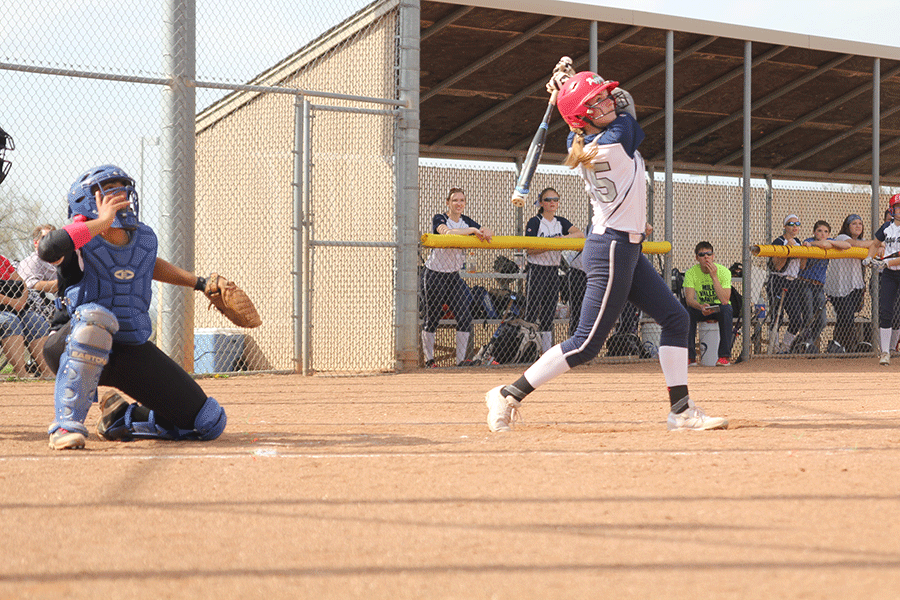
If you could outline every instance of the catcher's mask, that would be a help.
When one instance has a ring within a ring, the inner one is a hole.
[[[11,166],[11,162],[5,158],[6,152],[15,149],[13,138],[0,127],[0,184],[5,179],[9,172]]]
[[[98,190],[103,183],[110,181],[121,181],[130,202],[130,206],[117,212],[111,226],[124,229],[133,229],[137,227],[139,210],[138,195],[135,189],[135,182],[125,171],[114,165],[103,165],[82,173],[72,185],[68,194],[68,216],[82,215],[90,219],[96,219],[98,215],[94,192]],[[120,188],[114,188],[106,192],[106,194],[116,193]]]
[[[591,118],[590,107],[585,103],[604,90],[615,100],[616,112],[627,107],[628,101],[624,94],[618,94],[614,91],[620,84],[616,81],[607,81],[597,74],[589,71],[583,71],[569,78],[560,90],[557,100],[557,106],[565,122],[571,127],[582,128],[589,124]]]

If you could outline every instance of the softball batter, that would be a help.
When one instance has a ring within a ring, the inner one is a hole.
[[[583,256],[588,285],[578,326],[572,337],[547,351],[514,383],[492,389],[486,395],[489,428],[493,431],[509,431],[516,412],[525,397],[542,384],[597,355],[625,304],[629,299],[662,326],[659,357],[668,388],[671,409],[666,423],[669,430],[703,430],[727,428],[726,419],[706,416],[694,403],[688,393],[687,381],[689,316],[641,251],[641,243],[649,229],[646,218],[646,191],[644,162],[637,149],[645,134],[629,111],[630,97],[624,90],[615,91],[619,82],[606,81],[593,72],[581,72],[569,78],[559,90],[557,107],[571,130],[568,141],[569,154],[564,164],[579,170],[594,211],[591,234],[586,239]],[[556,84],[552,79],[547,91],[555,92]]]
[[[562,252],[546,250],[527,250],[526,310],[525,320],[538,325],[543,353],[552,347],[552,324],[559,296],[560,286],[559,268]],[[557,237],[584,237],[583,233],[569,221],[563,217],[557,215],[560,198],[558,192],[553,188],[546,188],[539,195],[538,203],[540,207],[538,214],[530,219],[526,225],[525,235],[550,238]]]

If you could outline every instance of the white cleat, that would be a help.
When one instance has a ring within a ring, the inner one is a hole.
[[[50,435],[49,440],[49,448],[55,450],[76,449],[80,449],[85,447],[86,438],[81,432],[73,432],[60,428]]]
[[[729,423],[726,419],[718,417],[709,417],[700,409],[694,405],[693,401],[689,399],[689,404],[687,410],[677,414],[670,411],[667,421],[667,427],[669,431],[688,430],[704,430],[727,429]]]
[[[886,366],[890,364],[890,353],[888,352],[883,352],[881,355],[879,362],[880,365],[884,365]]]
[[[503,396],[501,391],[504,386],[499,386],[492,389],[486,394],[485,399],[488,409],[487,424],[492,432],[504,432],[512,430],[512,424],[518,417],[518,412],[521,402],[510,396]]]

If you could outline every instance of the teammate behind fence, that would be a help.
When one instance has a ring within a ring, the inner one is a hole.
[[[884,223],[875,234],[875,238],[884,244],[884,261],[873,261],[867,258],[867,263],[882,270],[879,277],[879,327],[880,355],[879,364],[888,366],[890,362],[890,352],[892,348],[892,321],[895,303],[900,295],[900,259],[894,256],[900,256],[900,194],[895,194],[890,198],[889,205],[893,220]],[[896,344],[896,338],[893,338],[893,343]]]
[[[793,345],[792,351],[798,353],[814,353],[819,351],[819,338],[826,325],[826,297],[824,289],[830,259],[801,258],[798,276],[798,287],[800,294],[804,326]],[[846,241],[837,241],[830,238],[831,226],[827,221],[819,220],[814,225],[813,236],[803,241],[803,246],[843,250],[851,248],[851,244]]]
[[[436,331],[445,305],[452,311],[456,322],[456,365],[461,366],[472,364],[466,361],[472,319],[472,293],[459,274],[465,260],[465,250],[458,248],[433,248],[425,264],[422,284],[425,307],[425,316],[422,338],[423,351],[426,367],[435,367],[434,352]],[[457,235],[473,235],[483,241],[490,241],[493,234],[489,228],[483,227],[469,217],[463,214],[466,204],[465,192],[459,188],[451,188],[446,199],[447,211],[433,216],[431,233]]]
[[[641,242],[649,231],[646,215],[646,190],[644,162],[637,148],[645,136],[634,116],[629,95],[623,90],[616,90],[618,82],[604,80],[593,72],[581,72],[568,79],[559,90],[557,107],[571,130],[568,140],[569,154],[564,164],[577,170],[583,179],[594,211],[592,230],[585,243],[583,255],[588,281],[578,328],[573,336],[546,352],[515,382],[492,389],[486,395],[489,428],[493,431],[508,431],[524,398],[545,382],[597,356],[625,303],[630,300],[662,326],[659,357],[668,388],[670,407],[667,425],[670,430],[701,430],[727,428],[727,420],[706,416],[688,395],[687,378],[688,359],[687,340],[689,321],[687,312],[641,251]],[[558,88],[552,79],[547,88],[552,93]]]
[[[859,352],[871,347],[867,339],[864,346],[860,346],[863,342],[855,325],[855,314],[862,309],[866,286],[863,265],[871,263],[873,258],[880,249],[881,245],[877,240],[864,240],[864,225],[862,217],[857,214],[850,214],[844,220],[841,228],[835,240],[848,242],[852,247],[866,247],[869,254],[865,261],[854,258],[834,259],[830,261],[825,284],[825,293],[835,309],[835,323],[833,333],[833,343],[829,344],[829,352]]]
[[[769,317],[773,324],[770,335],[770,347],[779,353],[788,353],[803,323],[802,302],[797,278],[800,268],[800,258],[777,256],[768,260],[769,274],[767,285],[770,310]],[[800,246],[801,242],[797,236],[800,230],[801,223],[798,216],[792,213],[786,216],[783,221],[783,234],[773,241],[772,245]],[[789,320],[787,329],[779,345],[778,338],[783,314],[787,314]]]
[[[130,404],[116,392],[104,395],[97,433],[109,440],[148,438],[179,440],[214,440],[225,430],[226,413],[214,398],[208,397],[190,375],[150,341],[151,323],[148,310],[151,298],[151,279],[202,290],[205,281],[157,257],[157,237],[151,228],[138,220],[138,199],[133,179],[115,165],[104,165],[83,173],[69,189],[69,215],[75,222],[42,238],[37,249],[42,260],[58,265],[60,293],[64,295],[71,320],[51,337],[45,352],[50,363],[58,366],[55,391],[55,419],[49,429],[51,449],[83,448],[88,433],[84,423],[91,404],[97,400],[97,385],[115,387],[141,403]]]
[[[525,321],[537,324],[541,343],[541,352],[545,352],[552,347],[553,321],[560,294],[560,283],[559,268],[562,252],[549,250],[527,250],[526,310]],[[584,237],[583,232],[562,216],[557,215],[560,200],[559,193],[551,187],[543,190],[539,195],[537,203],[540,207],[537,215],[531,218],[526,225],[525,235],[549,238],[559,237],[580,238]]]

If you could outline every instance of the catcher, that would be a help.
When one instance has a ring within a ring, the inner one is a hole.
[[[262,323],[251,301],[236,285],[215,274],[207,281],[157,257],[157,236],[151,228],[138,220],[138,200],[134,180],[115,165],[104,165],[85,172],[74,183],[67,194],[71,224],[44,237],[38,247],[39,258],[57,265],[60,298],[64,298],[70,320],[50,337],[45,347],[45,358],[56,373],[55,418],[49,429],[50,449],[83,448],[88,433],[84,423],[91,404],[96,401],[98,384],[115,388],[138,401],[132,404],[112,390],[102,398],[98,434],[109,441],[148,438],[175,440],[213,440],[220,436],[226,427],[226,413],[215,399],[207,396],[192,377],[150,341],[151,279],[204,291],[212,303],[237,324],[251,328]]]

